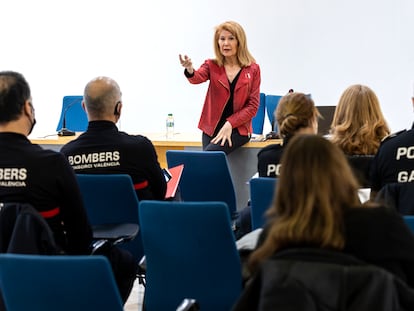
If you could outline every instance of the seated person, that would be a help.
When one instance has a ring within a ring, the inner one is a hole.
[[[389,128],[381,110],[379,101],[375,93],[367,86],[356,84],[348,87],[342,94],[336,107],[331,126],[330,134],[330,138],[332,142],[340,147],[347,156],[357,178],[363,188],[370,188],[369,174],[370,170],[370,164],[379,147],[381,142],[390,132]]]
[[[106,77],[97,77],[87,84],[84,91],[84,98],[82,104],[87,114],[89,124],[86,132],[82,133],[79,137],[63,146],[61,151],[67,158],[77,174],[130,174],[139,199],[144,200],[164,200],[166,192],[166,181],[158,160],[154,146],[148,138],[140,135],[132,135],[119,131],[116,125],[121,115],[122,105],[122,95],[119,86],[113,79]]]
[[[284,149],[292,137],[297,134],[304,133],[311,133],[316,134],[318,129],[318,118],[320,115],[312,99],[308,96],[302,93],[294,92],[290,92],[281,98],[277,107],[274,113],[278,125],[279,135],[283,140],[283,144],[276,144],[268,145],[258,152],[258,169],[259,177],[278,177],[280,169],[280,160]]]
[[[55,240],[62,253],[70,255],[87,255],[91,254],[92,231],[86,214],[74,171],[63,155],[57,152],[43,149],[39,146],[31,143],[27,137],[31,132],[36,121],[29,85],[23,76],[17,72],[3,71],[0,75],[0,150],[0,202],[13,203],[29,203],[45,218],[53,232]],[[113,246],[106,254],[110,260],[123,301],[126,302],[135,280],[137,267],[131,253]]]
[[[289,143],[282,157],[282,168],[276,188],[276,197],[267,213],[267,223],[259,238],[258,245],[249,258],[249,269],[254,275],[265,262],[267,267],[274,265],[273,257],[289,249],[303,248],[329,250],[351,255],[359,260],[385,269],[403,284],[414,287],[414,237],[401,216],[392,209],[370,203],[364,206],[359,202],[357,181],[342,151],[328,140],[319,135],[296,135]]]
[[[414,144],[414,122],[410,130],[403,130],[390,135],[382,141],[373,161],[371,167],[370,178],[372,186],[371,189],[371,199],[375,199],[377,194],[386,184],[399,183],[414,182],[414,166],[412,158],[412,152]],[[414,108],[414,97],[412,97],[412,103]]]
[[[259,177],[278,177],[280,170],[280,160],[284,150],[291,138],[300,133],[311,133],[316,134],[318,129],[318,118],[320,115],[312,99],[308,96],[302,93],[294,92],[290,92],[282,97],[274,113],[278,126],[279,134],[283,139],[283,144],[272,144],[265,147],[258,152],[258,171]],[[250,201],[247,206],[241,211],[236,222],[236,238],[240,238],[245,234],[251,231],[251,222]]]

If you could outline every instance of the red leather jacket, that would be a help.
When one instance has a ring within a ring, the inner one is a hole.
[[[208,135],[212,136],[224,110],[226,104],[230,96],[230,86],[225,71],[224,66],[218,66],[214,60],[210,59],[205,61],[198,70],[195,70],[193,75],[187,75],[189,82],[193,84],[199,84],[204,82],[210,80],[208,89],[198,126],[198,128]],[[242,68],[241,72],[234,91],[233,102],[233,114],[227,118],[233,128],[237,128],[240,135],[249,136],[252,132],[252,118],[256,115],[259,105],[261,74],[259,64],[253,63],[250,65]]]

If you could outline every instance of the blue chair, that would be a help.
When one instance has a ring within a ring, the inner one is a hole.
[[[274,117],[274,113],[280,100],[282,96],[280,95],[273,95],[267,94],[266,97],[265,101],[266,103],[266,110],[268,118],[269,121],[271,125],[272,131],[277,131],[277,123]]]
[[[11,254],[0,254],[0,279],[2,295],[8,311],[58,311],[99,311],[104,310],[123,311],[123,304],[108,259],[102,256],[67,256],[59,255],[55,256]]]
[[[405,222],[410,229],[413,233],[414,235],[414,215],[403,215],[403,218]]]
[[[176,310],[185,297],[197,300],[201,310],[208,311],[229,311],[240,294],[242,289],[241,264],[234,237],[231,227],[231,222],[228,208],[224,202],[206,202],[150,201],[142,200],[139,205],[140,226],[146,257],[146,285],[144,301],[146,311],[163,310]]]
[[[256,116],[252,119],[252,123],[253,133],[255,134],[259,134],[259,135],[263,134],[263,129],[264,125],[266,105],[265,102],[266,97],[265,93],[260,93],[260,98],[259,107],[257,111]]]
[[[252,178],[249,183],[250,188],[251,208],[251,213],[252,231],[258,228],[262,228],[265,223],[265,213],[271,204],[273,200],[276,186],[277,182],[277,178],[263,177],[256,178]]]
[[[129,223],[139,225],[138,208],[139,201],[133,186],[132,178],[126,174],[77,174],[77,178],[86,211],[90,222],[95,228],[102,225],[115,224],[122,224]],[[122,242],[119,246],[130,251],[138,263],[144,255],[140,234],[139,232],[133,240]]]
[[[173,167],[184,163],[184,167],[179,186],[180,193],[182,201],[221,201],[226,203],[230,211],[230,215],[235,218],[237,214],[236,195],[235,190],[228,163],[227,158],[225,153],[221,151],[203,151],[181,150],[167,150],[166,156],[168,167]]]
[[[60,118],[57,126],[56,131],[59,131],[65,126],[68,130],[78,132],[85,132],[88,126],[88,121],[86,113],[83,108],[81,104],[84,96],[64,96]]]

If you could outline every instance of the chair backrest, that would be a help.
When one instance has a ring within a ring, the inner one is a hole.
[[[168,167],[173,167],[184,163],[184,167],[179,186],[180,194],[183,201],[222,201],[226,203],[232,216],[236,215],[237,211],[235,189],[226,155],[223,151],[203,151],[181,150],[167,150],[166,155]]]
[[[392,183],[384,185],[382,189],[378,192],[374,200],[397,210],[400,214],[405,215],[414,215],[414,182],[407,182],[405,183]]]
[[[404,221],[412,232],[414,235],[414,215],[403,215],[403,217]]]
[[[80,311],[123,310],[123,305],[108,259],[102,256],[54,256],[10,254],[0,254],[0,277],[1,289],[7,310],[22,311],[30,310],[35,311],[71,311],[75,310]]]
[[[265,223],[265,213],[271,204],[274,197],[277,180],[277,178],[265,177],[259,177],[255,178],[252,178],[249,183],[250,189],[251,209],[251,213],[252,231],[258,228],[262,228]]]
[[[252,120],[252,123],[253,133],[261,135],[263,132],[264,122],[265,118],[266,106],[265,101],[266,97],[265,93],[260,93],[260,96],[259,107],[255,116]]]
[[[220,311],[229,310],[241,292],[242,286],[241,266],[231,226],[231,222],[228,208],[224,202],[210,202],[148,201],[140,201],[139,209],[140,217],[140,226],[146,257],[147,270],[146,271],[145,310],[149,311],[158,310],[175,310],[184,298],[192,298],[198,302],[201,310],[210,311]]]
[[[85,208],[90,222],[92,226],[104,224],[131,223],[139,224],[138,209],[139,200],[133,187],[133,183],[131,177],[126,174],[77,174],[77,178],[80,188]],[[120,244],[120,246],[130,251],[138,262],[143,255],[142,241],[139,233],[133,240]]]
[[[82,132],[86,130],[88,125],[88,121],[86,113],[82,107],[81,102],[82,104],[83,96],[64,96],[63,101],[61,113],[60,118],[56,130],[57,131],[61,130],[63,125],[64,118],[66,123],[66,128],[72,131]]]
[[[265,98],[267,116],[272,128],[272,131],[277,131],[277,123],[274,117],[274,113],[280,100],[282,96],[280,95],[274,95],[266,94],[266,100]]]

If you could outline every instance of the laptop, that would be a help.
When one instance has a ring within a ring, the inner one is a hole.
[[[336,108],[336,106],[316,106],[316,107],[319,111],[322,117],[323,118],[319,118],[318,125],[318,134],[323,135],[328,135],[333,118],[334,113]]]

